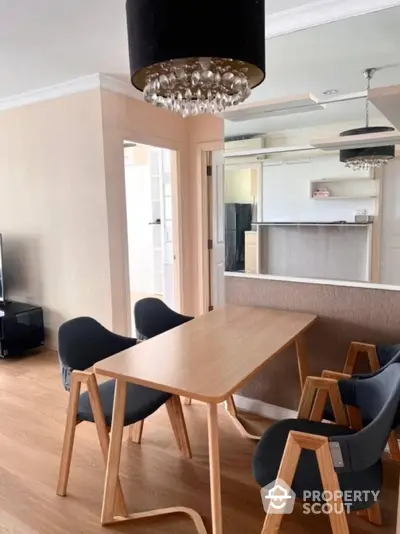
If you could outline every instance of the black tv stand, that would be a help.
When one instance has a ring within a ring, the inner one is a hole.
[[[37,348],[43,345],[45,338],[42,308],[33,305],[16,302],[7,301],[0,303],[0,358],[9,358],[21,356],[27,351],[31,349]]]

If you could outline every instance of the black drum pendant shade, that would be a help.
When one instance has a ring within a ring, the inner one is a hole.
[[[395,157],[395,145],[388,145],[386,146],[377,146],[358,148],[344,149],[340,150],[340,161],[345,163],[346,166],[354,170],[368,170],[380,168],[387,164],[387,162]],[[369,126],[369,104],[368,93],[370,89],[372,78],[376,71],[373,67],[364,71],[364,76],[367,81],[367,92],[365,112],[365,120],[366,126],[345,131],[339,134],[343,137],[394,131],[394,127],[382,126]]]
[[[367,147],[363,148],[347,149],[340,150],[340,161],[357,168],[372,167],[378,167],[395,157],[395,145],[386,145],[388,146]],[[370,126],[350,130],[340,133],[340,136],[347,136],[367,134],[394,131],[394,127],[378,126]]]
[[[145,100],[162,107],[180,112],[184,115],[219,111],[243,101],[250,95],[251,89],[262,83],[265,77],[265,9],[264,0],[127,0],[126,5],[131,79],[134,86],[145,93]]]

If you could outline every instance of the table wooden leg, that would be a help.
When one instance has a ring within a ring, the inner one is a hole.
[[[133,513],[125,516],[119,516],[115,517],[116,499],[119,495],[119,473],[125,411],[127,385],[125,381],[116,379],[113,412],[107,463],[103,501],[101,520],[102,525],[106,525],[117,524],[129,521],[136,521],[177,514],[185,514],[192,520],[197,530],[198,534],[208,534],[201,517],[195,510],[180,506]],[[221,534],[221,529],[215,532]]]
[[[227,413],[231,418],[232,421],[243,437],[258,441],[261,439],[261,435],[255,435],[248,432],[244,426],[241,420],[239,419],[235,403],[233,396],[230,396],[225,402],[225,409]]]
[[[305,341],[304,335],[299,335],[296,340],[296,348],[298,364],[300,383],[301,389],[302,391],[308,374],[308,366],[306,350]]]
[[[127,385],[124,380],[116,380],[110,440],[105,481],[105,488],[103,498],[103,502],[101,518],[102,525],[112,522],[114,518],[115,502],[119,475],[120,459],[125,415],[126,395]]]
[[[218,408],[217,404],[208,404],[208,431],[209,453],[210,475],[211,500],[212,518],[212,534],[222,534],[222,517],[221,494],[220,467],[219,444],[218,412]]]

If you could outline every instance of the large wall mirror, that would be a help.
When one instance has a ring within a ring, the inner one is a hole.
[[[225,187],[226,271],[300,278],[375,283],[400,286],[400,143],[396,146],[395,157],[379,168],[353,168],[340,161],[338,138],[341,132],[366,126],[366,95],[369,94],[368,121],[371,126],[400,127],[400,91],[384,101],[379,97],[384,87],[400,85],[400,8],[396,7],[267,40],[267,81],[253,93],[251,105],[228,114],[225,123]],[[363,71],[372,67],[377,69],[371,81],[372,90],[368,92]],[[395,128],[390,146],[400,142],[400,138]]]

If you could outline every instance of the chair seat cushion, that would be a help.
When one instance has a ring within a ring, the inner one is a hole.
[[[265,433],[258,444],[253,460],[253,475],[260,486],[264,487],[277,479],[279,468],[288,436],[291,430],[330,437],[341,435],[349,435],[355,433],[351,429],[334,424],[316,422],[300,419],[288,419],[272,425]],[[314,451],[302,450],[292,487],[298,498],[301,498],[305,490],[322,492],[323,488],[315,453]],[[342,491],[380,491],[382,480],[382,466],[380,461],[363,471],[354,472],[338,473],[340,487]],[[350,505],[352,510],[356,510],[369,508],[374,502],[372,493],[362,494],[362,500],[345,503]]]
[[[169,400],[171,394],[135,384],[127,383],[126,409],[124,425],[127,426],[142,420],[148,417]],[[99,384],[100,396],[107,425],[111,427],[115,385],[115,380],[110,380]],[[87,391],[80,395],[78,414],[78,419],[82,421],[94,422],[94,420],[88,393]]]

